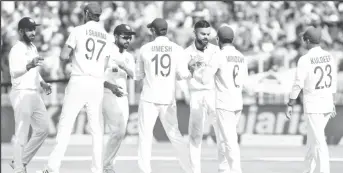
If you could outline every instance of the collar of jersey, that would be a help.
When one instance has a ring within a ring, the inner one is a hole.
[[[168,37],[164,36],[159,36],[155,38],[155,41],[168,41],[169,40]]]
[[[231,45],[227,45],[222,48],[224,49],[237,49],[233,46]]]
[[[312,51],[320,50],[322,48],[320,46],[316,46],[312,48],[309,50],[309,52]]]

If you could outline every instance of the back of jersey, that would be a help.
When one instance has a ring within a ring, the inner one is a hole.
[[[301,57],[298,64],[301,69],[306,70],[303,74],[307,74],[304,80],[304,88],[303,92],[304,96],[304,105],[307,113],[326,113],[332,111],[333,99],[332,93],[336,92],[337,76],[337,65],[334,58],[330,53],[324,50],[319,47],[315,47],[308,52],[304,57]]]
[[[179,63],[179,59],[183,57],[183,48],[172,42],[166,37],[160,36],[153,41],[143,46],[140,51],[140,56],[137,60],[137,66],[140,62],[144,66],[141,70],[135,73],[144,73],[143,86],[143,90],[141,94],[141,99],[145,101],[160,104],[170,104],[174,101],[175,97],[176,72],[177,64]]]
[[[237,50],[232,46],[225,46],[222,50],[214,55],[210,63],[211,66],[215,66],[217,70],[215,77],[215,81],[217,97],[216,102],[217,108],[219,108],[231,111],[242,110],[243,104],[242,91],[244,83],[247,79],[248,75],[248,71],[247,64],[245,57]]]
[[[104,64],[107,56],[109,56],[110,46],[111,42],[109,34],[108,34],[100,23],[94,21],[90,21],[85,24],[77,27],[72,31],[66,43],[73,48],[74,52],[72,59],[72,76],[91,76],[99,78],[104,78]]]

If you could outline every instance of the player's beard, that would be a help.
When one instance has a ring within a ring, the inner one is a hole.
[[[123,43],[125,44],[121,44],[121,46],[123,49],[127,49],[129,45],[128,43]]]
[[[198,39],[197,37],[196,42],[197,40],[198,44],[199,42],[202,47],[206,47],[208,43],[208,39]]]
[[[34,40],[35,36],[36,35],[31,34],[33,35],[30,35],[30,37],[26,35],[28,34],[24,33],[23,36],[23,38],[26,43],[30,43]]]

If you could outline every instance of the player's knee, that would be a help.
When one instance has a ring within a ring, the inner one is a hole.
[[[191,134],[190,137],[190,142],[194,145],[200,145],[200,144],[202,140],[202,135],[198,134]]]
[[[110,136],[111,134],[111,138],[122,139],[125,137],[126,131],[122,129],[120,130],[119,130],[112,132],[111,132]]]

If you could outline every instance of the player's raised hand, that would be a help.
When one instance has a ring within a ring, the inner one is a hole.
[[[286,116],[289,120],[290,119],[292,115],[293,111],[293,106],[287,105]]]
[[[47,83],[43,81],[40,83],[40,84],[44,91],[47,95],[51,94],[52,90],[52,89],[51,86],[52,88],[51,84]]]
[[[35,58],[31,61],[31,63],[33,67],[40,66],[43,64],[44,58],[40,56],[39,56]]]
[[[39,66],[41,66],[43,64],[44,58],[40,56],[37,57],[33,59],[26,65],[26,69],[29,70],[32,68]]]

